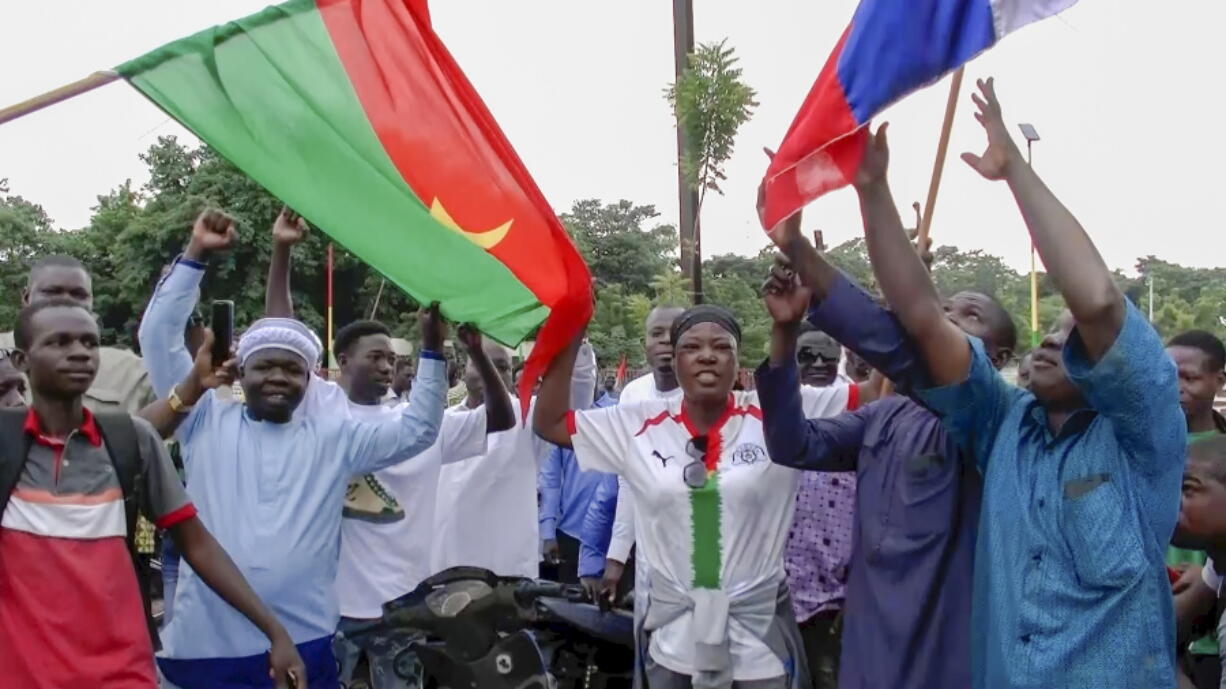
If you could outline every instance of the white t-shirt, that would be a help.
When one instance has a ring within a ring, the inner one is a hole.
[[[693,490],[684,482],[684,468],[695,460],[686,452],[694,433],[678,399],[648,401],[574,413],[572,440],[581,469],[624,475],[637,505],[637,542],[656,576],[664,576],[679,587],[719,586],[732,598],[765,582],[782,583],[785,579],[783,552],[794,510],[800,475],[796,470],[772,463],[767,453],[756,392],[736,392],[727,416],[709,432],[709,452],[718,452],[717,470],[702,490]],[[781,660],[755,635],[732,618],[729,624],[729,639],[734,662],[734,679],[741,681],[769,679],[786,674]],[[655,662],[677,673],[693,676],[694,639],[690,632],[692,614],[687,614],[651,634],[650,652]],[[848,386],[803,389],[806,409],[817,418],[844,412],[849,400]]]
[[[1206,561],[1202,569],[1202,579],[1205,584],[1217,594],[1221,595],[1222,581],[1223,577],[1217,573],[1211,558]]]
[[[454,566],[471,566],[485,568],[499,575],[533,577],[539,576],[540,547],[537,490],[537,471],[552,446],[539,438],[520,418],[518,401],[513,399],[515,423],[513,429],[488,435],[485,455],[479,453],[443,467],[438,483],[434,543],[430,559],[431,569],[435,573]]]
[[[428,568],[434,533],[435,503],[440,472],[444,464],[485,452],[486,443],[486,416],[483,407],[468,413],[445,412],[435,444],[411,460],[375,473],[376,477],[406,511],[403,519],[392,523],[374,523],[357,519],[342,519],[340,551],[336,582],[340,614],[345,617],[367,619],[382,617],[382,604],[410,592],[432,573]],[[365,419],[400,415],[400,406],[361,405],[346,401],[349,412],[354,418]]]
[[[624,477],[618,476],[619,489],[611,537],[606,557],[626,564],[635,540],[634,513],[635,504],[632,491],[627,488]],[[680,399],[682,391],[679,386],[667,392],[658,389],[653,375],[649,373],[632,381],[625,386],[619,398],[618,405],[628,405],[650,400],[663,400]],[[647,566],[642,553],[639,553],[636,565],[636,589],[639,581],[645,578]]]
[[[540,572],[541,546],[539,538],[538,471],[553,446],[538,437],[531,427],[532,409],[526,425],[520,415],[519,400],[513,399],[515,426],[510,430],[488,435],[486,453],[445,466],[440,476],[436,506],[435,539],[430,562],[434,572],[457,566],[481,567],[503,576],[538,577]],[[590,345],[585,343],[578,354],[571,378],[571,401],[588,407],[592,402],[596,378],[596,360]]]

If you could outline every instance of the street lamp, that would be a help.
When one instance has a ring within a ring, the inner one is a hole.
[[[1039,343],[1038,302],[1038,293],[1035,246],[1032,238],[1031,247],[1031,326],[1032,333],[1031,338],[1032,348],[1037,347]],[[1032,147],[1033,143],[1040,140],[1040,136],[1033,125],[1026,123],[1022,123],[1018,125],[1027,143],[1027,162],[1032,168]]]

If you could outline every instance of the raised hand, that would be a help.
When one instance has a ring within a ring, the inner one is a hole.
[[[457,333],[457,338],[466,351],[470,354],[481,353],[483,341],[482,334],[474,325],[465,323],[459,326]]]
[[[801,238],[801,232],[800,228],[802,215],[799,211],[786,218],[774,227],[768,230],[768,234],[774,243],[781,248],[785,248]],[[760,221],[765,219],[765,181],[759,186],[756,206]],[[767,147],[762,149],[769,159],[773,160],[776,153]]]
[[[213,364],[211,351],[215,338],[214,334],[211,329],[205,329],[203,341],[196,354],[192,371],[202,390],[207,390],[230,385],[234,382],[237,368],[237,358],[232,358],[218,365]]]
[[[304,219],[287,206],[283,207],[273,224],[272,231],[274,242],[279,245],[292,246],[304,239],[308,230],[308,225]]]
[[[205,260],[211,253],[229,250],[237,240],[237,233],[234,219],[222,211],[215,209],[206,209],[198,217],[194,223],[185,257],[196,261]]]
[[[806,314],[811,301],[812,293],[810,289],[802,285],[798,277],[785,257],[776,255],[775,264],[763,288],[765,305],[776,325],[792,326],[800,322]]]
[[[1006,177],[1011,166],[1022,162],[1020,152],[1008,132],[994,88],[994,78],[976,81],[980,94],[972,94],[972,99],[978,108],[974,118],[984,127],[988,140],[987,146],[983,154],[963,153],[961,157],[966,163],[988,180],[1000,180]]]
[[[889,151],[887,133],[889,122],[881,124],[876,133],[869,133],[861,163],[855,175],[854,184],[857,189],[862,189],[886,181],[889,162]]]
[[[447,333],[447,326],[439,311],[439,305],[435,303],[419,310],[419,322],[423,348],[438,353],[442,352]]]

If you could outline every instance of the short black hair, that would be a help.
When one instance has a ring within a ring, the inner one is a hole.
[[[1189,460],[1202,462],[1210,466],[1213,478],[1226,485],[1226,435],[1219,434],[1206,439],[1191,443],[1188,447],[1188,454]]]
[[[383,335],[391,338],[391,333],[387,326],[380,322],[371,320],[360,320],[347,324],[336,333],[333,344],[335,354],[347,354],[351,347],[361,338],[372,335]]]
[[[74,257],[61,254],[52,254],[38,259],[31,267],[28,274],[28,281],[31,281],[34,274],[42,269],[56,267],[82,270],[88,274],[89,272],[81,261]]]
[[[68,308],[81,309],[92,317],[92,313],[79,302],[72,299],[57,297],[25,306],[19,313],[17,322],[14,332],[14,340],[17,349],[27,353],[33,339],[32,322],[36,315],[42,311],[51,308]]]
[[[1208,331],[1200,330],[1191,330],[1177,335],[1169,340],[1167,347],[1179,346],[1197,349],[1206,354],[1210,371],[1219,372],[1226,368],[1226,348],[1221,339]]]

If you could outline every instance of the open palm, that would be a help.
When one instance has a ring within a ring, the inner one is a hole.
[[[980,155],[965,153],[961,156],[963,160],[985,178],[991,180],[1000,180],[1006,177],[1010,165],[1020,158],[1018,149],[1009,134],[1005,124],[1000,104],[994,89],[994,79],[990,78],[986,80],[976,80],[980,94],[972,94],[972,99],[977,107],[975,118],[984,128],[988,138],[987,149]]]

